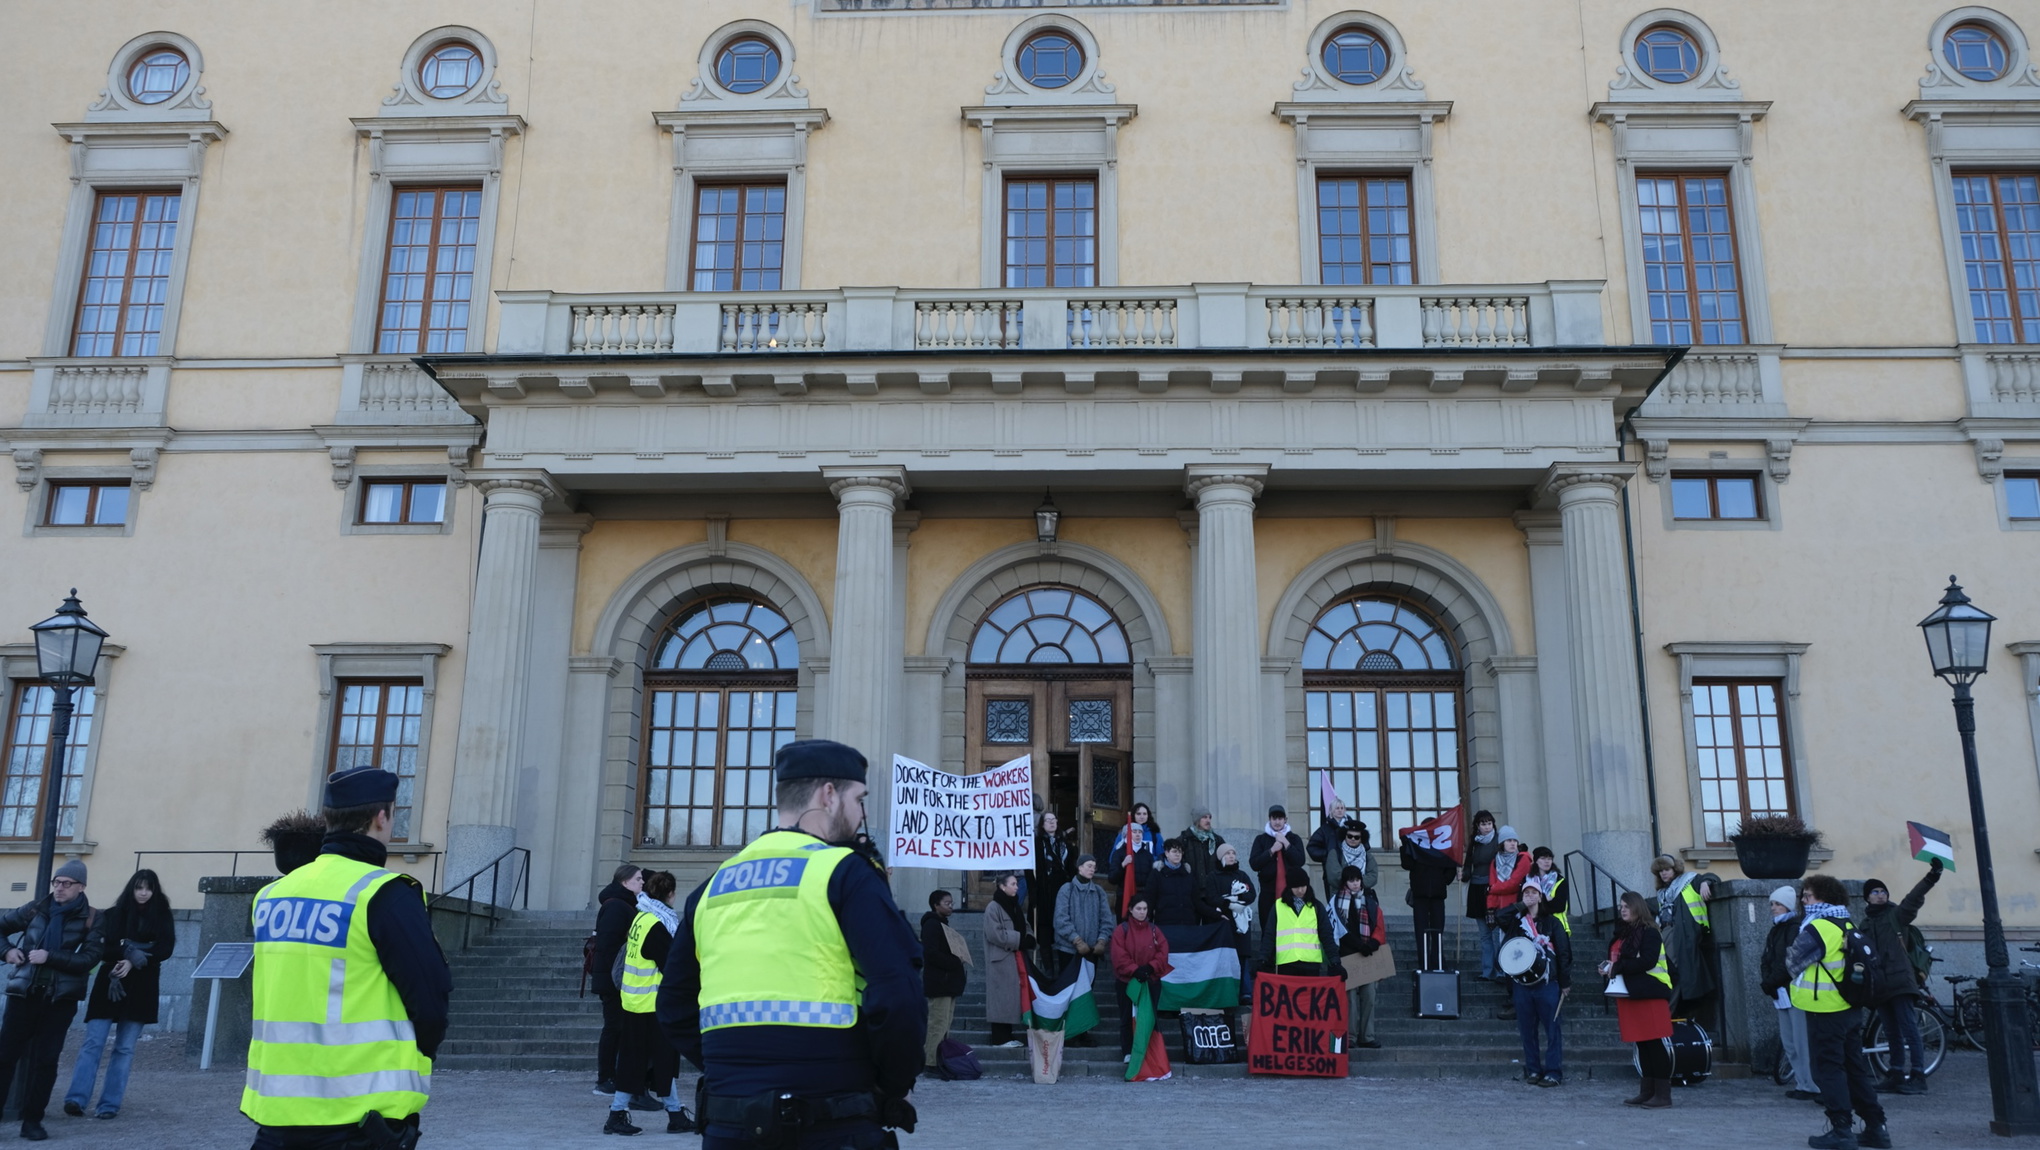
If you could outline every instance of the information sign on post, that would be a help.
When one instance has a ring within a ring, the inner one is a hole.
[[[201,1054],[200,1070],[209,1070],[211,1066],[221,993],[221,981],[237,979],[247,972],[254,959],[254,943],[223,942],[214,944],[194,970],[193,979],[213,979],[208,1003],[206,1023]]]

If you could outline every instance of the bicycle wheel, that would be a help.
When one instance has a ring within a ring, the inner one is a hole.
[[[1790,1060],[1789,1050],[1781,1042],[1778,1054],[1774,1064],[1773,1078],[1775,1085],[1790,1087],[1795,1082],[1794,1068]]]
[[[1972,1049],[1980,1052],[1985,1049],[1984,1036],[1984,1013],[1980,992],[1973,987],[1964,990],[1955,997],[1954,1016],[1966,1042]]]
[[[1939,1068],[1946,1051],[1947,1036],[1938,1012],[1915,1008],[1916,1023],[1920,1032],[1925,1065],[1920,1069],[1921,1075],[1931,1075]]]
[[[1891,1067],[1890,1043],[1880,1016],[1872,1014],[1862,1031],[1863,1049],[1873,1073],[1881,1078],[1889,1074]]]

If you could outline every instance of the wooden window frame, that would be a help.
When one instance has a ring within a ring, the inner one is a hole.
[[[695,181],[692,188],[691,233],[688,238],[688,254],[687,291],[786,290],[787,284],[788,211],[792,193],[787,178],[767,179],[705,179]],[[743,277],[746,269],[742,255],[748,238],[745,231],[748,215],[743,209],[743,195],[753,188],[776,188],[781,191],[780,232],[779,288],[742,288]],[[736,215],[738,233],[735,242],[736,261],[730,269],[733,285],[728,289],[696,287],[699,272],[698,259],[703,241],[699,237],[703,196],[707,191],[735,189],[739,194],[739,206]],[[755,39],[769,44],[763,37],[750,36],[737,39]]]
[[[385,749],[411,746],[415,753],[415,763],[421,768],[427,752],[429,702],[423,698],[430,688],[423,678],[357,678],[336,678],[332,699],[326,759],[327,774],[331,774],[337,766],[347,689],[373,687],[378,690],[373,743],[347,745],[369,747],[371,761],[385,771]],[[390,717],[389,704],[391,688],[419,689],[421,693],[420,711],[416,717],[419,725],[419,741],[416,745],[384,743],[385,725]],[[411,843],[416,837],[416,820],[422,797],[417,791],[423,771],[415,768],[409,776],[413,789],[411,804],[397,809],[408,810],[412,817],[409,833],[392,837],[392,843]],[[392,814],[393,835],[398,822],[394,808]]]
[[[2040,485],[2040,471],[2028,470],[2008,470],[2000,477],[2003,483],[2008,484],[2014,480],[2034,482]],[[2007,487],[2006,518],[2012,522],[2025,523],[2040,523],[2040,515],[2024,516],[2012,514],[2010,510],[2009,491]]]
[[[1638,183],[1645,180],[1672,180],[1676,188],[1678,213],[1681,223],[1682,259],[1687,285],[1683,293],[1688,301],[1693,339],[1690,346],[1743,346],[1753,341],[1753,318],[1750,311],[1747,289],[1748,275],[1744,265],[1742,237],[1736,219],[1737,206],[1735,182],[1732,171],[1716,168],[1637,170],[1632,178]],[[1702,317],[1689,218],[1686,182],[1690,179],[1720,180],[1724,195],[1723,205],[1736,280],[1734,293],[1739,314],[1737,321],[1743,338],[1733,343],[1709,343],[1702,338],[1705,321]],[[1647,236],[1667,234],[1659,232],[1646,232],[1641,229],[1642,197],[1632,188],[1639,210],[1639,249]],[[1648,259],[1643,269],[1646,277],[1644,313],[1647,328],[1656,322],[1649,317],[1649,297],[1653,294],[1647,286]]]
[[[75,777],[79,782],[77,802],[59,803],[59,841],[77,841],[78,821],[85,804],[85,781],[88,773],[90,752],[98,719],[94,685],[73,690],[74,711],[65,761],[65,778]],[[28,691],[37,688],[51,688],[51,684],[39,679],[7,680],[9,689],[5,713],[6,727],[0,733],[0,783],[7,781],[6,762],[17,747],[14,737]],[[47,792],[41,788],[49,786],[53,741],[47,735],[42,745],[43,755],[37,790],[31,833],[18,836],[0,836],[0,842],[33,842],[40,837],[47,814]],[[72,811],[72,829],[68,836],[63,834],[62,822],[64,810]],[[59,779],[57,785],[62,789],[65,780]]]
[[[154,334],[156,345],[150,352],[127,353],[122,346],[127,337],[129,316],[136,278],[135,267],[142,227],[143,204],[150,196],[165,196],[177,201],[178,211],[169,248],[163,250],[173,266],[178,252],[177,242],[185,223],[183,188],[152,188],[102,187],[93,189],[86,229],[83,258],[66,353],[79,358],[115,358],[162,354],[162,339],[169,324],[172,308],[171,294],[177,289],[175,267],[165,266],[162,276],[166,286],[162,320]],[[93,281],[91,263],[98,250],[94,242],[98,228],[101,205],[109,198],[137,198],[137,215],[129,240],[125,270],[121,278],[120,302],[115,306],[116,322],[112,337],[112,350],[104,353],[82,353],[77,346],[87,304],[86,295]]]
[[[1683,481],[1706,481],[1710,513],[1706,517],[1681,516],[1676,513],[1676,494],[1672,496],[1674,522],[1704,522],[1753,523],[1769,521],[1768,509],[1765,498],[1763,476],[1756,471],[1708,472],[1675,472],[1668,475],[1668,484]],[[1755,515],[1748,517],[1726,517],[1721,514],[1719,484],[1721,480],[1747,480],[1752,484]]]
[[[51,480],[47,485],[40,527],[69,528],[111,526],[124,527],[129,525],[133,499],[131,482],[123,480],[76,479],[72,480]],[[59,490],[85,488],[90,490],[85,521],[81,523],[59,523],[52,519]],[[128,493],[128,501],[118,522],[103,522],[98,518],[103,490],[116,487]]]
[[[1100,259],[1103,244],[1102,225],[1101,178],[1096,171],[1045,173],[1003,173],[1000,185],[1000,221],[999,226],[1000,286],[1008,290],[1024,290],[1009,283],[1013,266],[1010,260],[1013,237],[1010,231],[1010,190],[1015,184],[1044,183],[1050,186],[1050,203],[1047,209],[1048,229],[1044,237],[1047,244],[1048,261],[1045,266],[1049,283],[1040,286],[1053,289],[1059,286],[1081,290],[1099,286],[1101,282]],[[1053,203],[1053,188],[1057,182],[1080,182],[1089,184],[1092,190],[1092,206],[1091,259],[1088,264],[1063,265],[1074,268],[1089,267],[1090,284],[1057,285],[1053,283],[1057,266],[1054,257],[1057,234],[1054,229],[1055,207]]]
[[[636,814],[635,842],[641,850],[699,850],[736,851],[745,843],[722,843],[723,818],[727,809],[725,784],[728,765],[731,718],[730,694],[735,691],[794,692],[796,713],[799,707],[797,670],[740,672],[666,671],[647,673],[643,689],[647,700],[640,720],[637,783],[639,796],[650,795],[650,772],[655,769],[678,771],[703,769],[698,766],[682,768],[655,767],[649,762],[655,709],[648,698],[659,690],[718,691],[720,698],[716,730],[715,781],[711,793],[709,843],[675,844],[669,841],[647,842],[645,818],[654,807],[641,799]],[[676,804],[669,801],[658,810],[700,810],[694,803]],[[754,771],[755,765],[733,769]]]
[[[1992,227],[1999,254],[1994,262],[2004,274],[2003,291],[2007,298],[2014,345],[2040,343],[2040,313],[2030,317],[2019,314],[2018,299],[2022,295],[2006,224],[2000,181],[2006,179],[2040,179],[2040,169],[2011,167],[1965,168],[1950,169],[1950,185],[1966,180],[1977,179],[1987,180],[1991,195],[1990,203]],[[1967,274],[1972,261],[1958,251],[1964,280],[1963,301],[1966,305],[1969,342],[1998,342],[1976,340],[1978,319],[1974,307],[1975,288],[1967,287]],[[1957,244],[1967,235],[1961,228],[1961,203],[1954,203]],[[2024,290],[2040,293],[2040,283]]]
[[[416,477],[392,477],[372,476],[361,479],[355,521],[355,525],[380,527],[406,525],[443,527],[447,520],[448,502],[451,496],[451,485],[446,478]],[[379,486],[397,486],[402,488],[399,519],[391,520],[371,520],[366,517],[372,489]],[[411,517],[412,500],[416,488],[423,486],[434,486],[443,488],[440,507],[440,518],[435,520],[418,520]]]
[[[1320,170],[1313,173],[1313,205],[1318,248],[1317,275],[1320,286],[1382,286],[1374,278],[1374,262],[1367,257],[1369,241],[1373,238],[1367,224],[1366,186],[1369,181],[1392,180],[1400,182],[1404,188],[1405,202],[1403,209],[1409,220],[1410,228],[1404,237],[1410,244],[1410,285],[1420,283],[1421,270],[1418,258],[1416,192],[1414,174],[1406,170],[1384,171]],[[1323,257],[1323,245],[1327,237],[1322,226],[1323,217],[1322,190],[1326,182],[1358,181],[1361,192],[1359,215],[1363,278],[1362,285],[1334,284],[1326,278],[1327,265]]]
[[[483,273],[481,251],[487,218],[486,186],[482,183],[453,182],[392,185],[377,290],[371,346],[376,354],[405,355],[427,354],[432,325],[433,285],[438,278],[437,257],[440,251],[445,199],[450,192],[477,195],[475,262],[470,270],[469,322],[443,331],[460,333],[465,352],[468,334],[475,330],[475,309],[485,307],[485,300],[477,298],[477,289],[487,290],[480,278]],[[428,192],[434,197],[424,274],[425,292],[420,301],[420,324],[414,328],[387,328],[385,319],[390,302],[390,258],[394,249],[394,237],[402,195]],[[384,336],[390,331],[403,331],[416,339],[416,350],[382,352]]]
[[[1706,845],[1718,847],[1726,844],[1728,835],[1734,833],[1734,828],[1727,820],[1732,813],[1740,820],[1752,817],[1749,790],[1751,776],[1747,766],[1747,756],[1751,750],[1743,741],[1742,719],[1737,688],[1749,686],[1767,687],[1772,690],[1779,735],[1778,749],[1782,773],[1780,779],[1786,795],[1786,814],[1800,814],[1800,798],[1795,777],[1787,696],[1788,684],[1778,679],[1759,677],[1694,676],[1689,685],[1695,690],[1705,687],[1725,686],[1729,688],[1729,718],[1736,772],[1735,785],[1740,806],[1735,812],[1725,808],[1707,808],[1703,797],[1697,812],[1699,825],[1704,829],[1707,814],[1711,811],[1722,816],[1724,837],[1720,840],[1709,839]],[[1689,733],[1698,748],[1698,734],[1695,730]],[[1696,706],[1690,722],[1698,723]]]

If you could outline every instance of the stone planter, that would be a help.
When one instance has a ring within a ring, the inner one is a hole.
[[[1769,880],[1798,879],[1805,875],[1813,842],[1810,838],[1735,836],[1730,839],[1735,848],[1738,862],[1745,876],[1752,879]]]

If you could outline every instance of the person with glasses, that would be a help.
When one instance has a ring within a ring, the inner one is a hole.
[[[100,963],[105,945],[100,913],[89,905],[85,893],[87,870],[83,863],[72,859],[55,870],[47,896],[0,916],[0,934],[8,937],[5,1015],[0,1021],[0,1108],[4,1106],[20,1060],[26,1056],[30,1066],[24,1094],[20,1099],[21,1138],[38,1141],[48,1138],[42,1122],[55,1081],[65,1035],[87,990],[87,975]]]

